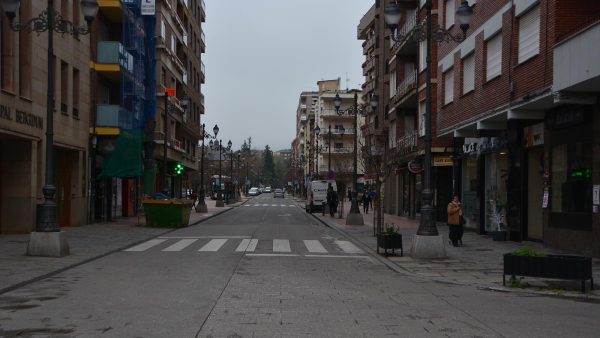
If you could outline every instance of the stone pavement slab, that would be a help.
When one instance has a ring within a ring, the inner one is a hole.
[[[119,218],[112,222],[90,224],[78,227],[67,227],[62,229],[66,234],[71,253],[67,256],[58,258],[50,257],[31,257],[25,255],[30,234],[0,235],[0,295],[21,285],[48,275],[97,258],[132,245],[161,235],[174,230],[170,228],[153,228],[144,226],[144,217],[135,217]],[[189,224],[193,225],[215,216],[243,203],[248,199],[244,199],[240,202],[219,208],[215,207],[216,201],[208,199],[206,201],[208,209],[208,213],[199,213],[192,211]]]
[[[503,254],[511,252],[523,246],[528,246],[536,250],[550,254],[570,254],[545,248],[541,243],[527,241],[519,242],[507,241],[503,242],[493,241],[490,236],[482,235],[466,230],[463,237],[463,247],[454,247],[448,243],[448,228],[446,224],[438,222],[438,231],[445,240],[446,245],[447,259],[437,260],[414,259],[409,256],[413,237],[418,229],[419,221],[389,214],[384,214],[384,224],[393,224],[397,226],[403,238],[404,257],[396,256],[387,256],[387,260],[392,262],[406,274],[418,276],[443,282],[499,291],[525,292],[593,299],[600,301],[600,294],[598,282],[600,278],[600,259],[592,259],[592,267],[596,290],[589,290],[590,282],[586,281],[586,288],[587,292],[584,296],[580,291],[580,281],[551,280],[528,277],[521,279],[522,288],[513,289],[502,285],[503,263]],[[376,254],[376,239],[374,235],[374,216],[372,212],[363,215],[365,226],[345,226],[345,218],[324,216],[320,213],[312,214],[329,226],[342,232],[365,245],[369,249],[371,254]],[[347,202],[345,208],[345,215],[350,210]],[[303,206],[302,199],[295,202]]]

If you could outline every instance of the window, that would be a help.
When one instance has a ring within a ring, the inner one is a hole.
[[[424,70],[426,66],[426,62],[427,46],[426,41],[421,41],[419,44],[419,71],[423,71]]]
[[[5,19],[5,15],[1,20],[2,26],[0,46],[1,57],[1,61],[0,68],[2,73],[1,74],[0,84],[2,89],[7,90],[11,92],[13,91],[14,80],[13,63],[15,58],[14,51],[13,35],[9,28],[9,22]]]
[[[389,83],[390,91],[390,98],[394,97],[396,95],[397,87],[397,76],[395,68],[390,74],[390,85]]]
[[[73,69],[73,79],[72,83],[73,89],[72,107],[73,111],[73,118],[79,118],[79,109],[78,111],[79,106],[80,84],[80,73],[78,69],[74,68]]]
[[[519,39],[518,62],[519,64],[539,54],[540,34],[540,7],[539,5],[534,8],[519,18]]]
[[[80,7],[80,1],[74,0],[72,3],[72,13],[73,19],[72,21],[75,26],[79,26],[80,24],[80,18],[81,14]]]
[[[472,54],[463,59],[463,94],[467,93],[474,90],[475,72],[475,59],[474,54]]]
[[[161,19],[160,31],[160,35],[165,42],[166,40],[166,30],[165,19],[163,16]]]
[[[445,26],[447,29],[453,26],[454,25],[455,15],[455,0],[446,0],[445,5]]]
[[[69,77],[68,70],[68,66],[67,62],[61,61],[61,73],[60,77],[61,99],[60,105],[62,113],[67,114],[68,112],[68,75]]]
[[[425,123],[426,109],[426,105],[425,101],[421,101],[419,105],[419,118],[418,122],[419,126],[419,136],[425,136]]]
[[[487,59],[486,64],[486,81],[489,81],[496,77],[501,75],[502,48],[502,36],[503,35],[499,34],[487,41],[486,56]]]
[[[450,69],[444,73],[444,104],[448,104],[452,102],[454,98],[454,78],[453,69]]]
[[[389,140],[389,148],[391,149],[395,148],[397,143],[396,140],[396,123],[395,121],[391,123],[390,122],[389,133],[388,132]]]
[[[31,50],[32,42],[31,33],[24,30],[19,32],[19,59],[18,57],[19,66],[18,70],[19,74],[19,96],[30,98],[31,96],[31,60],[32,56]],[[29,17],[31,2],[23,2],[19,10],[20,12],[20,17]]]

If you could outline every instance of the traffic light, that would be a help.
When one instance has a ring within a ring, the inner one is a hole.
[[[184,169],[183,165],[181,163],[177,163],[175,166],[174,171],[176,175],[181,175],[183,173]]]

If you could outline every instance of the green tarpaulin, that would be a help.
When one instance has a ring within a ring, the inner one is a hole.
[[[128,177],[136,177],[143,176],[142,152],[143,142],[143,130],[139,129],[134,130],[121,130],[116,142],[115,148],[109,157],[99,177],[119,177],[123,178]]]

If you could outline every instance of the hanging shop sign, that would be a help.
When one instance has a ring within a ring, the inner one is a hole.
[[[453,161],[451,156],[435,156],[433,160],[433,166],[436,167],[446,167],[453,166]]]
[[[528,148],[536,146],[543,145],[544,143],[544,123],[539,123],[534,125],[530,126],[524,128],[524,146]]]
[[[155,15],[156,9],[156,7],[155,0],[142,0],[141,3],[141,14],[142,16],[151,15]]]
[[[424,171],[423,164],[421,160],[411,160],[408,164],[408,169],[410,173],[416,174],[420,173]]]

